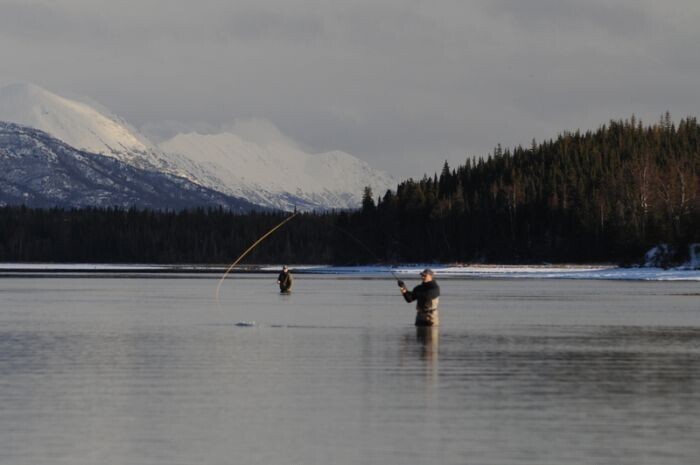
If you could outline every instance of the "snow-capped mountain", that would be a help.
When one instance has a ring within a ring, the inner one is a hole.
[[[197,182],[217,190],[248,199],[256,203],[281,209],[340,208],[356,207],[360,204],[364,186],[370,186],[375,194],[382,194],[388,189],[395,187],[394,181],[388,176],[372,168],[366,163],[344,152],[336,151],[318,154],[310,154],[299,148],[268,123],[256,122],[250,124],[263,127],[255,133],[266,133],[267,137],[250,138],[250,131],[241,131],[249,135],[230,132],[211,135],[205,135],[194,133],[180,134],[158,145],[160,149],[168,154],[177,165],[184,168]]]
[[[110,206],[161,209],[178,209],[200,207],[221,207],[238,212],[244,212],[260,208],[246,201],[228,196],[178,177],[150,170],[143,170],[113,158],[78,150],[39,130],[14,124],[0,122],[0,205],[26,205],[32,207],[106,207]]]
[[[39,129],[77,149],[108,156],[144,169],[155,169],[165,171],[173,171],[166,158],[162,156],[154,145],[124,121],[104,110],[99,111],[87,104],[57,95],[35,85],[26,83],[18,83],[9,85],[0,89],[0,121],[10,122]]]
[[[226,194],[247,199],[258,205],[289,210],[294,208],[307,209],[352,208],[360,205],[364,187],[369,185],[378,196],[396,185],[389,177],[349,154],[339,151],[316,154],[306,152],[268,123],[257,121],[241,124],[231,132],[212,135],[180,134],[157,146],[123,120],[106,110],[60,96],[33,84],[15,84],[0,89],[0,121],[11,122],[39,129],[77,149],[108,156],[142,169],[162,172],[181,177]]]

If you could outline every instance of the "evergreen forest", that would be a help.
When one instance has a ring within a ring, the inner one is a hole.
[[[664,242],[682,249],[689,244],[700,242],[700,126],[693,116],[674,124],[667,113],[657,124],[644,125],[635,118],[611,122],[593,131],[563,133],[553,140],[507,149],[498,146],[486,157],[466,160],[462,166],[451,167],[446,163],[433,175],[401,182],[394,191],[376,194],[366,187],[360,210],[301,213],[248,255],[245,263],[346,264],[389,263],[489,263],[596,262],[639,263],[647,249]],[[243,215],[220,209],[198,209],[182,211],[160,211],[129,209],[31,209],[20,206],[0,207],[0,262],[196,263],[228,264],[247,247],[290,214],[254,212]]]

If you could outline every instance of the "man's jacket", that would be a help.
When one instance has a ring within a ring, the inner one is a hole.
[[[416,306],[417,313],[415,322],[416,326],[430,326],[437,325],[439,321],[438,314],[438,309],[440,289],[435,280],[420,284],[411,291],[408,291],[402,295],[407,302],[417,301]]]

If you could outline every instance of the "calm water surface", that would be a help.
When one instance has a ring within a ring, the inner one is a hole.
[[[293,295],[279,296],[271,275],[236,275],[223,284],[220,305],[213,298],[219,276],[146,276],[0,277],[0,464],[534,464],[700,464],[700,291],[698,283],[668,283],[547,280],[440,280],[442,290],[440,330],[417,331],[412,325],[414,308],[401,299],[394,281],[356,277],[298,275]],[[256,327],[237,327],[240,321],[256,321]]]

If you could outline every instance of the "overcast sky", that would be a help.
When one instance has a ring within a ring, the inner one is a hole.
[[[700,112],[700,0],[358,0],[113,0],[0,0],[0,85],[28,81],[62,94],[88,96],[148,133],[164,135],[176,128],[222,126],[243,118],[267,119],[302,145],[314,151],[344,150],[400,178],[438,171],[446,159],[454,166],[464,162],[467,156],[486,155],[498,143],[508,147],[553,137],[565,129],[594,129],[609,120],[636,115],[646,122],[655,122],[667,109],[675,119]]]

